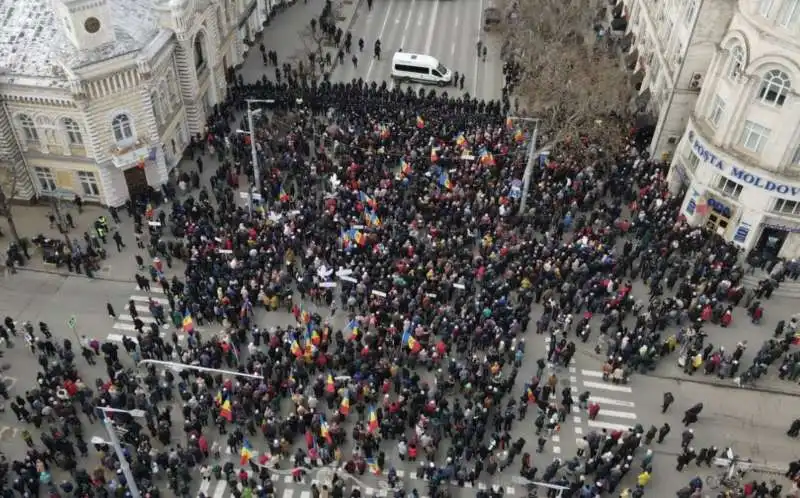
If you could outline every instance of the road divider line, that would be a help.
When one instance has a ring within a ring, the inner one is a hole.
[[[391,17],[391,13],[395,3],[394,0],[390,0],[389,5],[378,35],[378,39],[382,39],[389,19]],[[370,78],[376,59],[372,57],[369,64],[365,79],[366,82],[371,82]]]
[[[621,400],[610,398],[595,396],[590,396],[589,399],[590,402],[599,403],[602,411],[603,405],[609,405],[630,408],[635,408],[635,403],[630,401]]]

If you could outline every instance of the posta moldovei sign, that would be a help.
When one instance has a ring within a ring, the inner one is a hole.
[[[689,131],[688,138],[692,146],[693,152],[703,161],[708,163],[735,181],[771,192],[775,192],[781,195],[789,197],[800,197],[800,185],[790,184],[784,182],[772,180],[731,163],[727,162],[706,147],[693,131]]]

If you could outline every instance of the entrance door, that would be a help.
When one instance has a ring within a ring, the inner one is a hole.
[[[135,202],[139,198],[143,196],[147,196],[149,189],[144,169],[137,167],[132,167],[124,171],[126,183],[129,191],[130,199]]]
[[[788,232],[770,227],[764,227],[756,247],[756,252],[765,260],[769,260],[776,259],[787,237]]]
[[[712,211],[708,216],[705,226],[711,231],[723,237],[729,226],[730,222],[730,218],[723,215],[716,211]]]

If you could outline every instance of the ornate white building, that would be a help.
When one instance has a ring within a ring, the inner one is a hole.
[[[158,187],[166,181],[170,170],[177,164],[192,135],[202,130],[208,110],[225,97],[227,69],[242,63],[243,55],[266,19],[269,0],[0,0],[0,165],[17,173],[17,197],[28,198],[73,192],[87,200],[118,207],[145,185]]]
[[[800,85],[800,0],[738,0],[724,36],[715,47],[715,53],[703,78],[702,90],[692,111],[672,162],[670,180],[674,190],[687,189],[682,213],[693,223],[708,226],[746,250],[770,256],[800,257],[800,100],[797,90]]]

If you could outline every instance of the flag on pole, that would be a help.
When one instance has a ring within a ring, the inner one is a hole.
[[[231,404],[229,400],[225,400],[222,405],[220,409],[220,416],[226,419],[228,422],[232,422],[232,415]]]
[[[519,128],[515,133],[513,139],[518,143],[519,143],[523,142],[525,138],[524,135],[523,131]]]
[[[340,414],[346,417],[349,413],[350,409],[350,405],[349,394],[346,390],[345,393],[340,405],[339,410]]]
[[[320,435],[325,439],[328,444],[332,444],[333,442],[329,427],[324,417],[321,415],[320,422]]]
[[[253,449],[247,438],[245,438],[242,446],[240,454],[241,458],[240,461],[240,465],[244,465],[249,462],[251,458],[253,458],[254,454]]]
[[[410,349],[412,353],[416,353],[420,351],[422,347],[420,343],[413,337],[409,337],[407,344],[408,348]]]
[[[448,190],[452,190],[452,183],[449,177],[449,175],[447,171],[443,170],[442,171],[439,176],[438,183],[441,187],[443,187]]]
[[[370,407],[368,422],[368,433],[374,433],[378,429],[379,423],[376,411],[374,406]]]
[[[193,320],[191,314],[188,309],[187,309],[184,315],[182,323],[182,327],[184,332],[188,333],[192,333],[194,330]]]
[[[290,198],[288,194],[285,190],[283,186],[281,184],[279,193],[278,200],[282,202],[287,202],[291,199]]]
[[[379,475],[381,472],[381,470],[376,461],[375,458],[368,458],[367,457],[366,462],[371,473],[375,475]]]
[[[527,398],[529,403],[535,403],[536,401],[535,395],[531,387],[532,386],[528,386],[526,391],[527,393]]]
[[[291,352],[294,356],[298,358],[302,356],[303,355],[303,351],[298,342],[295,336],[294,338],[293,336],[292,341],[290,348]]]
[[[331,373],[330,372],[327,376],[326,384],[325,388],[326,392],[331,393],[331,394],[335,392],[335,382]]]

